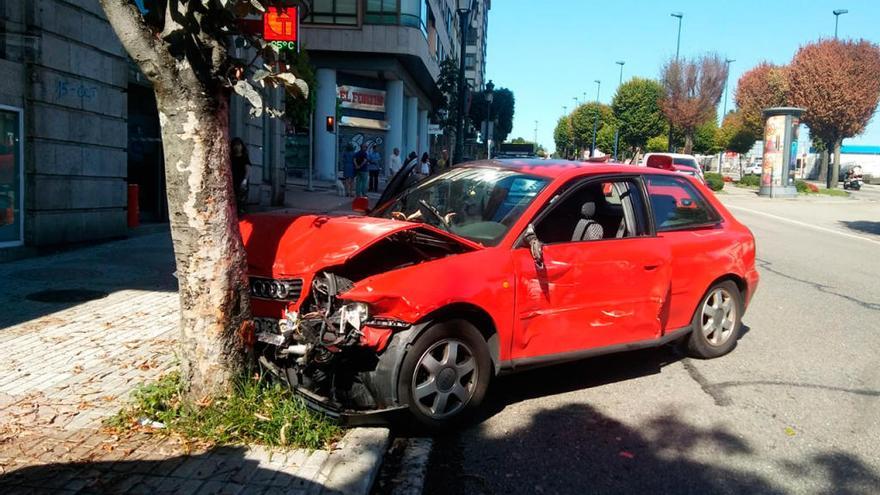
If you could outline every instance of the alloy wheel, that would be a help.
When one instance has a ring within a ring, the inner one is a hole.
[[[736,304],[731,293],[723,287],[716,287],[707,297],[702,307],[701,322],[701,329],[708,343],[713,346],[720,346],[725,344],[730,338],[736,326],[738,317]]]
[[[415,369],[412,382],[412,396],[422,413],[434,419],[441,419],[454,415],[464,409],[473,396],[476,389],[477,379],[477,363],[472,351],[468,345],[458,339],[442,339],[430,346],[420,357]]]

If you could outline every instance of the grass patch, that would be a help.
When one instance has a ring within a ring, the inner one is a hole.
[[[846,191],[839,189],[831,189],[819,188],[818,194],[826,195],[830,196],[839,197],[848,197],[850,194]]]
[[[754,175],[745,175],[733,184],[737,185],[735,186],[751,189],[759,189],[760,181],[760,176]]]
[[[254,444],[298,448],[320,449],[341,437],[341,429],[324,417],[308,410],[301,400],[290,393],[283,385],[258,377],[240,379],[232,395],[199,404],[190,404],[181,400],[182,382],[179,372],[171,372],[153,383],[143,385],[132,393],[132,403],[107,421],[107,425],[118,430],[141,430],[141,420],[163,423],[164,428],[149,429],[158,434],[178,435],[189,441],[198,441],[215,445],[233,445]]]

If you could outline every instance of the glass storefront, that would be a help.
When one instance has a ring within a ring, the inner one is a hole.
[[[22,243],[22,194],[23,190],[22,149],[21,137],[22,127],[21,114],[20,110],[0,105],[0,247],[18,245]]]

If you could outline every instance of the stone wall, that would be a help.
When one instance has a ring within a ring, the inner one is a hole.
[[[97,0],[34,0],[24,4],[24,25],[30,33],[38,33],[35,50],[23,59],[27,82],[22,93],[25,110],[25,189],[25,240],[28,245],[39,246],[100,239],[125,235],[127,231],[126,218],[127,135],[126,116],[127,59],[121,45],[104,17]]]

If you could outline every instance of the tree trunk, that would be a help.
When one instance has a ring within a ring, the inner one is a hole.
[[[821,152],[820,159],[820,166],[818,180],[822,182],[826,182],[828,174],[828,163],[829,155],[827,149],[826,149]]]
[[[840,167],[840,159],[842,140],[840,138],[834,142],[834,160],[828,169],[828,180],[826,185],[828,189],[832,189],[837,188],[838,184]]]
[[[685,139],[684,154],[691,154],[693,147],[693,134],[692,130],[685,133]]]
[[[246,257],[239,230],[232,184],[228,138],[228,92],[219,78],[202,68],[199,77],[188,58],[173,57],[169,46],[148,27],[134,3],[129,0],[100,0],[109,21],[126,50],[152,84],[155,91],[163,142],[169,215],[179,284],[180,314],[180,343],[179,356],[188,400],[229,393],[233,380],[245,367],[245,335],[252,330],[246,270]],[[215,71],[224,66],[225,51],[219,49],[210,57]]]
[[[179,283],[180,315],[180,355],[182,376],[189,387],[189,397],[195,399],[230,392],[233,379],[244,369],[244,331],[249,330],[250,310],[246,276],[246,257],[239,232],[232,184],[228,142],[228,108],[225,95],[209,98],[190,98],[176,91],[165,94],[157,89],[157,102],[162,130],[169,212]]]

